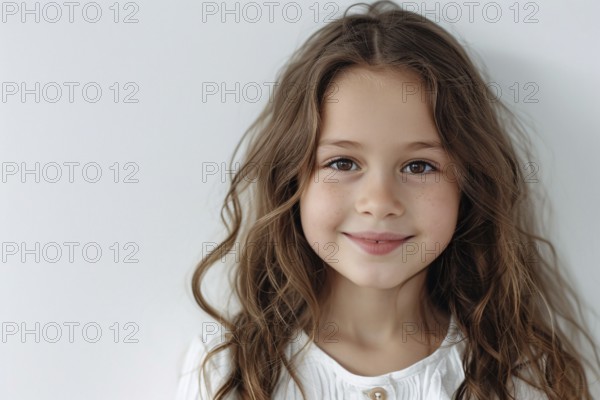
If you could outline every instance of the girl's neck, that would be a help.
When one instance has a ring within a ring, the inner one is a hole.
[[[429,305],[424,293],[426,271],[422,271],[399,287],[387,289],[358,287],[350,281],[338,275],[332,279],[331,285],[324,297],[321,322],[319,324],[319,334],[346,341],[365,348],[383,348],[391,343],[410,343],[416,341],[423,343],[439,342],[445,337],[449,322],[449,316]]]

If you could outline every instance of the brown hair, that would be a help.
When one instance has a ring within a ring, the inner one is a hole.
[[[306,395],[284,351],[292,332],[305,329],[313,340],[321,314],[319,296],[328,283],[328,267],[305,239],[299,219],[299,199],[313,171],[323,102],[336,74],[349,66],[408,69],[418,73],[432,97],[432,110],[442,143],[456,167],[461,196],[458,224],[451,243],[427,269],[427,300],[435,307],[456,316],[457,324],[467,339],[463,361],[465,377],[455,394],[455,399],[509,399],[510,380],[516,376],[543,391],[551,400],[592,399],[582,361],[597,371],[576,347],[581,333],[590,343],[596,363],[600,365],[596,347],[582,318],[581,305],[561,266],[553,244],[539,234],[543,228],[533,206],[539,202],[522,172],[526,160],[531,160],[530,142],[517,118],[487,87],[482,76],[456,39],[435,23],[386,0],[370,4],[359,3],[349,7],[342,17],[314,32],[283,68],[271,101],[248,129],[234,151],[232,162],[244,139],[250,139],[238,172],[233,177],[220,214],[229,236],[200,261],[193,276],[192,291],[199,306],[232,333],[223,344],[209,352],[208,358],[228,348],[231,353],[231,373],[215,395],[217,400],[232,392],[244,399],[263,400],[272,397],[283,366]],[[235,266],[235,293],[240,302],[241,310],[229,319],[206,302],[200,289],[204,273],[239,242],[242,256]],[[348,10],[357,5],[367,6],[367,12],[350,14]]]

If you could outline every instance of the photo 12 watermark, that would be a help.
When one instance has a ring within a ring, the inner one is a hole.
[[[62,263],[70,263],[68,264],[80,263],[95,264],[101,261],[111,262],[115,264],[125,264],[138,263],[141,261],[136,257],[140,251],[140,247],[138,243],[130,241],[124,243],[115,241],[115,242],[102,244],[94,241],[87,242],[69,241],[60,242],[52,241],[46,242],[5,241],[0,242],[1,250],[1,259],[3,264],[49,263],[51,264]]]
[[[32,82],[3,81],[0,85],[1,90],[0,97],[2,103],[12,104],[19,103],[25,104],[30,103],[85,103],[92,104],[104,102],[123,103],[127,104],[136,103],[140,101],[137,97],[140,87],[138,83],[130,81],[126,82],[120,82],[116,81],[108,83],[101,83],[93,81],[82,82],[70,81],[60,83],[55,81],[47,82],[36,81]]]
[[[134,322],[112,322],[108,324],[103,324],[93,321],[79,322],[81,321],[66,321],[58,322],[54,321],[42,322],[38,321],[32,322],[18,321],[1,321],[1,335],[2,343],[97,343],[101,342],[122,343],[139,343],[139,339],[135,336],[140,330],[139,325]]]
[[[201,19],[202,23],[241,23],[248,24],[267,23],[271,24],[278,23],[283,23],[296,24],[303,21],[311,21],[315,23],[328,23],[333,21],[341,15],[342,10],[339,3],[330,1],[324,2],[302,2],[288,1],[282,2],[276,1],[254,2],[224,2],[204,1],[201,7]]]
[[[121,162],[114,162],[103,165],[94,161],[83,162],[77,161],[20,162],[12,161],[3,161],[0,166],[1,170],[1,183],[93,183],[104,182],[133,184],[131,183],[139,183],[139,178],[137,175],[140,170],[139,164],[131,161]]]
[[[74,2],[70,1],[64,2],[10,2],[2,2],[0,8],[1,14],[0,19],[4,24],[9,23],[20,23],[24,24],[31,23],[46,23],[50,24],[65,23],[72,24],[80,22],[91,24],[95,24],[103,20],[111,21],[113,23],[136,24],[140,22],[138,14],[140,10],[139,3],[133,2],[115,2],[103,5],[97,2]]]
[[[505,21],[505,22],[529,24],[536,24],[540,22],[539,18],[540,4],[537,2],[503,2],[489,1],[481,2],[477,1],[449,2],[429,1],[411,2],[399,2],[398,4],[405,9],[437,23],[445,22],[450,24],[463,23],[487,23],[494,24]]]

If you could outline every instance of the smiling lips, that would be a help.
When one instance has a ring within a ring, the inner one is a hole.
[[[411,238],[413,236],[393,234],[385,232],[386,233],[366,232],[357,232],[355,233],[344,233],[344,235],[366,252],[373,255],[383,255],[391,252]]]

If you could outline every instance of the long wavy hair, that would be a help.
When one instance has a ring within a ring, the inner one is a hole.
[[[304,389],[284,351],[294,332],[303,328],[313,341],[321,318],[320,297],[329,284],[329,267],[307,242],[299,218],[299,199],[315,169],[315,152],[319,137],[322,107],[327,95],[335,91],[334,78],[342,70],[354,66],[415,71],[426,87],[441,142],[455,165],[461,194],[458,223],[450,245],[427,267],[426,290],[428,304],[454,316],[467,341],[463,361],[465,379],[454,394],[456,399],[510,399],[510,380],[516,376],[544,392],[550,400],[592,399],[584,364],[596,373],[600,360],[578,299],[552,243],[541,235],[543,215],[536,214],[545,197],[533,191],[527,167],[536,168],[531,156],[531,143],[520,120],[490,89],[458,40],[434,22],[385,0],[371,4],[359,3],[348,7],[343,16],[313,33],[278,73],[278,85],[270,101],[236,146],[230,166],[244,141],[248,141],[239,169],[232,177],[220,215],[228,231],[226,239],[200,261],[192,277],[192,290],[197,304],[229,332],[224,342],[209,352],[200,370],[215,353],[229,349],[231,369],[227,379],[214,396],[218,400],[233,392],[243,399],[270,400],[284,367],[306,397]],[[200,285],[208,269],[234,248],[241,249],[233,270],[232,289],[240,303],[240,311],[231,316],[220,313],[204,299]],[[583,352],[580,338],[584,337],[593,351]],[[367,6],[365,13],[348,12],[357,5]],[[583,354],[594,354],[587,360]]]

